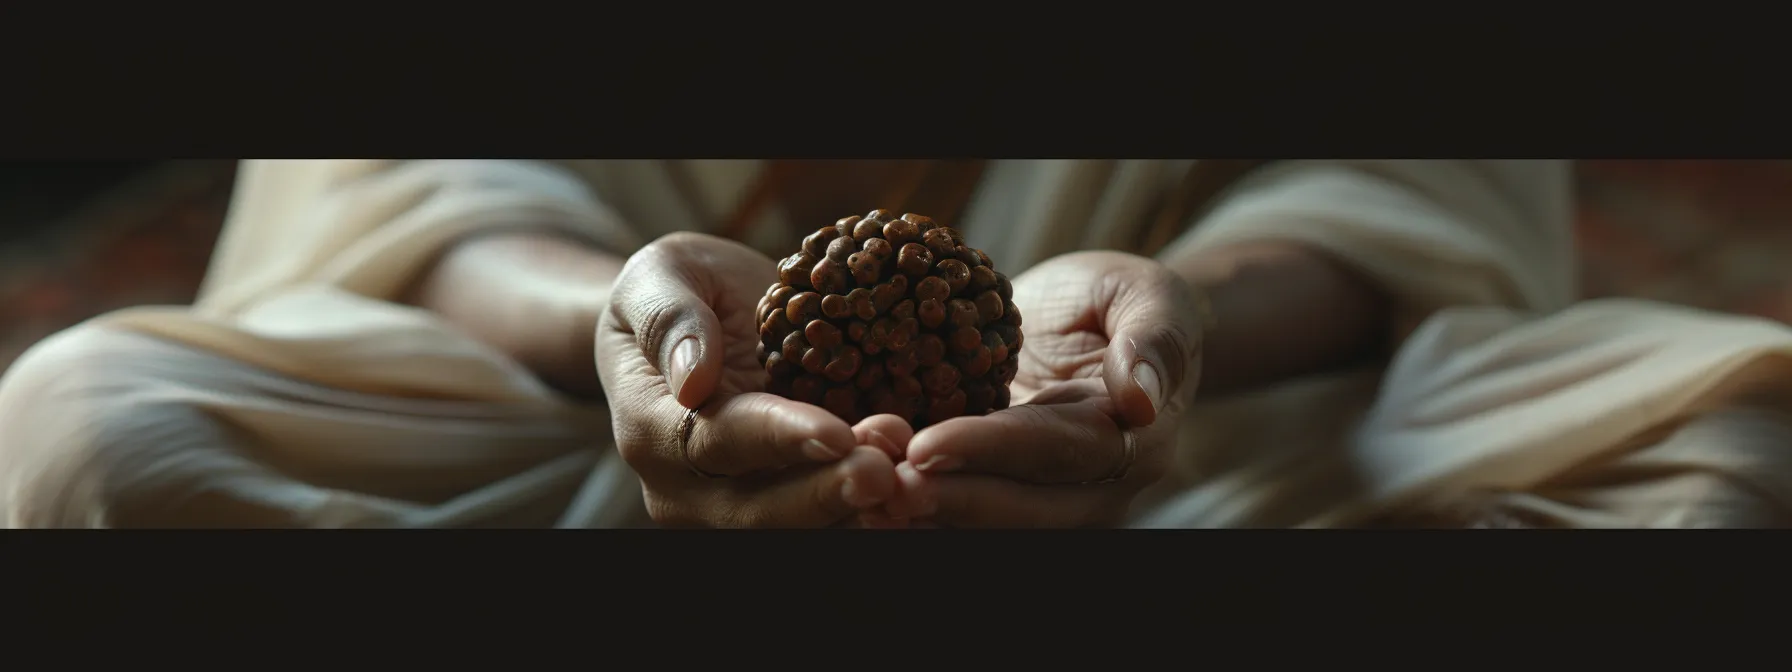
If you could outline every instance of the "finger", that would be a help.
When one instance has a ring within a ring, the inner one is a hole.
[[[1046,486],[1025,484],[999,477],[970,474],[928,475],[936,500],[935,510],[927,517],[927,523],[950,528],[1067,528],[1117,525],[1123,523],[1130,498],[1122,495],[1109,486],[1098,485],[1076,486]]]
[[[736,489],[716,503],[722,509],[713,517],[727,527],[817,528],[837,525],[887,501],[895,489],[894,464],[886,453],[872,446],[858,446],[842,461],[817,469],[801,470],[765,485]]]
[[[895,466],[896,486],[894,494],[884,508],[888,518],[900,520],[923,519],[933,514],[937,507],[937,496],[934,486],[934,480],[926,477],[914,467],[914,463],[904,462]]]
[[[1125,277],[1105,314],[1105,329],[1109,336],[1109,347],[1103,364],[1103,378],[1119,412],[1129,426],[1140,427],[1151,424],[1172,403],[1179,409],[1184,392],[1190,390],[1198,374],[1198,354],[1200,327],[1192,291],[1183,281],[1168,270],[1154,265]]]
[[[765,393],[749,393],[727,397],[707,405],[700,410],[689,440],[680,448],[675,432],[663,458],[667,461],[689,459],[690,465],[710,474],[726,476],[737,476],[786,465],[834,462],[849,454],[857,444],[852,427],[833,414],[819,407]],[[661,413],[682,418],[683,408],[668,404]]]
[[[1078,483],[1108,478],[1128,466],[1126,443],[1115,420],[1096,402],[1051,404],[1024,404],[983,416],[954,418],[920,431],[909,444],[907,460],[923,473],[965,472],[996,475],[1034,483]]]
[[[893,460],[900,461],[905,457],[907,445],[914,435],[912,427],[901,417],[889,414],[881,414],[869,417],[859,422],[853,429],[856,441],[860,445],[870,445],[885,451]]]
[[[696,234],[676,234],[664,237],[631,256],[620,274],[611,297],[609,313],[614,327],[632,335],[642,355],[657,367],[675,398],[686,408],[697,408],[710,396],[721,378],[723,354],[722,320],[713,307],[734,305],[727,293],[740,290],[737,284],[748,280],[743,278],[716,278],[714,269],[721,265],[719,258],[739,252],[728,248],[738,243]],[[764,271],[768,276],[772,271],[768,264]]]

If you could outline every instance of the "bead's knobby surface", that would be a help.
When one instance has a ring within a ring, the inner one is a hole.
[[[1012,285],[984,252],[965,246],[962,235],[923,216],[874,210],[866,215],[843,218],[806,236],[797,252],[779,263],[779,282],[768,288],[757,313],[761,339],[758,356],[770,378],[767,391],[825,408],[849,422],[885,412],[903,417],[918,428],[963,415],[978,415],[1007,407],[1022,343],[1020,312],[1012,302]]]

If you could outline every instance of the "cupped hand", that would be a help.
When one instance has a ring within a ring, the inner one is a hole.
[[[642,479],[647,507],[656,522],[670,526],[745,527],[823,527],[857,523],[859,513],[887,501],[896,488],[894,464],[909,436],[890,428],[889,418],[871,418],[854,427],[823,409],[763,392],[766,375],[756,356],[755,304],[776,278],[774,261],[738,243],[707,235],[683,233],[663,237],[631,256],[616,280],[609,308],[600,321],[595,344],[599,373],[611,408],[619,452]],[[686,442],[681,437],[686,409],[699,409]]]
[[[889,516],[949,527],[1076,527],[1121,524],[1134,497],[1164,474],[1172,460],[1174,431],[1192,398],[1199,371],[1200,320],[1193,292],[1180,277],[1152,259],[1113,252],[1081,252],[1049,259],[1014,279],[1014,302],[1025,314],[1018,372],[1011,388],[1015,405],[987,415],[952,419],[916,433],[907,446],[906,462],[898,465],[899,494],[883,509]]]

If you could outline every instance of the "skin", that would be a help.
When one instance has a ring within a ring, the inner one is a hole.
[[[1372,285],[1317,250],[1288,242],[1222,247],[1165,263],[1118,253],[1077,253],[1054,258],[1015,278],[1016,304],[1025,311],[1027,344],[1013,391],[1018,406],[979,418],[956,419],[924,430],[909,443],[906,462],[897,467],[902,491],[881,511],[888,526],[1007,527],[1109,526],[1123,522],[1133,497],[1162,476],[1171,460],[1173,433],[1198,387],[1208,398],[1239,393],[1283,380],[1360,362],[1386,348],[1387,299]],[[1157,364],[1164,373],[1164,398],[1151,404],[1125,367],[1141,359]],[[1138,460],[1124,479],[1110,484],[1086,484],[1123,460],[1122,428],[1131,429],[1139,444]],[[1202,334],[1190,288],[1209,296],[1213,328]]]
[[[572,398],[616,400],[611,405],[621,454],[642,477],[650,513],[663,525],[732,527],[1083,526],[1114,524],[1123,518],[1133,496],[1161,476],[1169,461],[1170,434],[1200,383],[1203,395],[1227,394],[1354,361],[1380,344],[1385,302],[1369,285],[1319,252],[1289,244],[1238,246],[1162,263],[1119,253],[1078,253],[1049,260],[1015,279],[1016,303],[1025,309],[1028,342],[1013,392],[1017,407],[990,416],[953,420],[916,434],[898,418],[878,415],[852,427],[815,407],[763,394],[752,345],[758,338],[751,314],[762,291],[775,280],[775,262],[737,243],[699,234],[673,234],[626,260],[549,231],[518,231],[467,239],[448,250],[409,293],[408,299],[509,355]],[[690,406],[701,410],[690,444],[691,461],[720,479],[694,475],[678,450],[677,421]],[[1097,485],[1123,461],[1122,426],[1138,437],[1139,457],[1123,480]],[[1219,329],[1202,334],[1189,287],[1208,293]],[[1156,382],[1143,385],[1132,373],[1138,362],[1148,361]],[[1063,446],[1052,452],[1002,450],[1017,445]]]

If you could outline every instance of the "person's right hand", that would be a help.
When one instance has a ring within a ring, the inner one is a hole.
[[[865,420],[856,428],[819,407],[762,392],[767,377],[757,359],[756,303],[776,280],[775,262],[739,243],[708,235],[680,233],[663,237],[633,255],[621,271],[596,335],[596,356],[621,455],[642,479],[647,509],[658,524],[672,526],[743,527],[822,527],[856,523],[859,514],[890,499],[896,487],[893,457],[900,458],[907,437],[880,416]],[[688,408],[700,409],[687,445],[681,446],[680,426]]]

